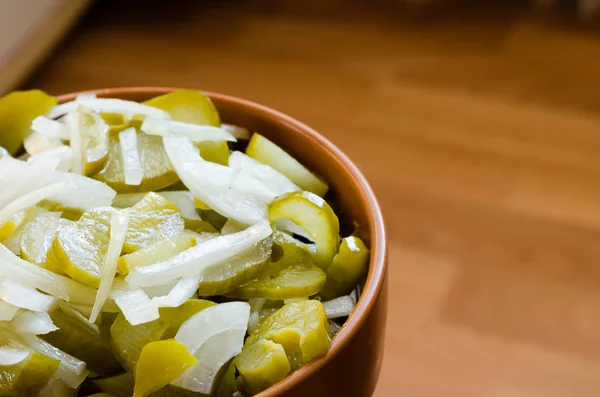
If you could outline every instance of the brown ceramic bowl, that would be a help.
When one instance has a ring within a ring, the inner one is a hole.
[[[292,118],[267,107],[242,99],[215,93],[207,93],[217,107],[224,122],[243,126],[252,131],[258,131],[279,145],[330,183],[333,202],[337,203],[337,210],[343,225],[358,224],[357,233],[371,248],[371,263],[365,286],[356,308],[332,342],[331,348],[326,356],[312,361],[277,384],[257,395],[261,397],[285,396],[292,397],[371,396],[377,383],[383,356],[387,301],[387,252],[385,231],[379,205],[371,188],[357,167],[334,145],[311,128]],[[92,91],[100,97],[112,97],[136,101],[141,101],[173,91],[175,88],[143,87],[104,89]],[[59,103],[73,100],[79,93],[59,96]]]

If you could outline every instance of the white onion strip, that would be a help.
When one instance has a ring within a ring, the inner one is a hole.
[[[138,150],[137,135],[136,129],[132,127],[124,130],[119,133],[119,141],[123,163],[123,170],[125,178],[125,184],[139,186],[143,177],[143,171]]]
[[[111,215],[110,230],[110,237],[104,264],[100,273],[100,281],[98,290],[89,321],[91,323],[95,322],[100,311],[109,296],[116,272],[117,266],[117,260],[121,253],[129,222],[129,209],[124,209],[116,212]]]
[[[110,296],[121,310],[128,322],[133,325],[149,322],[159,318],[159,312],[158,307],[141,288],[130,285],[125,281],[118,278],[114,281]]]
[[[141,126],[141,130],[147,134],[152,135],[165,136],[180,136],[188,138],[193,142],[214,141],[228,141],[235,142],[236,138],[230,133],[224,129],[217,127],[206,125],[193,124],[176,121],[157,119],[149,117],[144,120]]]
[[[46,334],[59,329],[52,321],[48,313],[40,313],[26,310],[22,310],[12,319],[11,323],[12,327],[16,332],[37,335]]]
[[[83,143],[83,138],[81,132],[80,112],[75,109],[65,117],[65,122],[68,127],[69,133],[70,146],[72,150],[71,167],[71,172],[78,174],[84,174],[85,164],[85,159]]]
[[[181,305],[186,301],[191,298],[198,289],[199,282],[201,281],[201,276],[190,276],[181,278],[169,292],[167,295],[152,298],[152,301],[159,307],[177,307]]]
[[[32,350],[25,348],[17,348],[6,346],[0,346],[0,366],[9,366],[17,364],[28,358]]]
[[[148,116],[161,119],[170,119],[171,117],[169,113],[157,108],[132,101],[112,98],[99,98],[81,97],[73,101],[58,105],[50,110],[48,117],[54,119],[76,110],[78,105],[82,105],[102,113],[113,113],[129,115],[131,114]]]
[[[33,191],[26,194],[6,205],[0,212],[0,225],[2,225],[10,219],[14,214],[27,208],[35,205],[41,201],[69,187],[69,183],[66,181],[60,181]]]
[[[32,121],[31,129],[47,137],[52,138],[65,140],[69,140],[70,136],[69,129],[67,125],[58,121],[56,121],[44,116],[39,116]]]
[[[16,314],[19,310],[19,308],[15,306],[5,302],[2,300],[0,300],[0,321],[9,321],[13,319]]]
[[[14,281],[5,279],[0,284],[0,298],[5,302],[13,305],[22,308],[38,312],[46,312],[52,309],[56,305],[57,301],[55,297],[41,293],[31,288],[26,287]]]

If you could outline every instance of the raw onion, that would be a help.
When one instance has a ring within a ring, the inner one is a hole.
[[[64,140],[70,140],[70,134],[69,129],[67,125],[58,121],[56,121],[44,116],[39,116],[32,121],[31,129],[49,138],[52,138]]]
[[[149,322],[159,318],[159,314],[158,307],[141,288],[129,284],[125,281],[117,278],[114,282],[109,296],[113,298],[117,305],[121,310],[128,322],[133,325]]]
[[[14,281],[7,279],[3,279],[0,283],[0,298],[5,302],[21,308],[27,309],[38,312],[46,312],[52,309],[56,305],[57,301],[55,297],[41,293],[31,288],[26,287]]]
[[[9,366],[17,364],[28,358],[32,350],[25,348],[18,348],[6,346],[0,346],[0,366]]]
[[[171,119],[169,113],[157,108],[141,104],[137,102],[111,98],[93,98],[86,97],[79,98],[74,101],[64,103],[56,106],[50,110],[48,117],[54,119],[76,110],[77,106],[80,105],[90,108],[97,112],[104,113],[114,113],[128,115],[142,115],[162,119]]]
[[[138,150],[137,135],[136,129],[132,127],[124,130],[119,133],[119,141],[123,164],[123,171],[125,179],[125,184],[130,185],[140,185],[144,172],[142,167]]]
[[[22,333],[26,333],[35,335],[46,334],[58,330],[58,327],[54,325],[48,313],[42,313],[25,310],[20,310],[12,320],[11,323],[12,328],[17,332]]]
[[[161,119],[156,119],[148,116],[141,125],[141,130],[147,134],[152,135],[156,135],[165,137],[170,136],[179,136],[189,138],[192,142],[215,141],[228,141],[235,142],[236,138],[230,133],[224,129],[217,127],[206,125],[201,125]]]

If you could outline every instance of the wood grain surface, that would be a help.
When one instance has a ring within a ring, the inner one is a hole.
[[[526,9],[518,6],[443,15],[405,14],[376,0],[369,9],[348,1],[348,9],[321,7],[313,0],[305,7],[294,2],[242,1],[145,3],[105,1],[95,7],[57,53],[25,85],[57,93],[110,86],[165,85],[205,89],[236,95],[269,105],[308,123],[341,147],[362,168],[382,202],[390,238],[390,301],[385,360],[376,396],[439,397],[513,397],[598,396],[600,388],[600,83],[600,36],[567,21],[535,17]]]

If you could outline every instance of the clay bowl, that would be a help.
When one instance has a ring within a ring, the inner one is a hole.
[[[282,147],[310,169],[322,176],[331,185],[331,193],[327,199],[336,203],[336,212],[340,215],[342,230],[352,230],[354,224],[358,225],[357,233],[371,248],[371,261],[367,281],[355,310],[332,342],[331,349],[326,356],[312,361],[280,382],[257,395],[261,397],[285,396],[292,397],[371,396],[376,386],[383,357],[387,302],[387,251],[385,230],[379,205],[371,188],[357,167],[334,145],[314,130],[294,119],[267,107],[235,97],[209,92],[209,96],[217,107],[224,122],[243,126],[252,131],[258,131]],[[106,89],[91,91],[101,97],[111,97],[137,101],[142,101],[174,90],[176,88],[148,87],[131,87]],[[73,100],[79,93],[59,96],[59,103]]]

